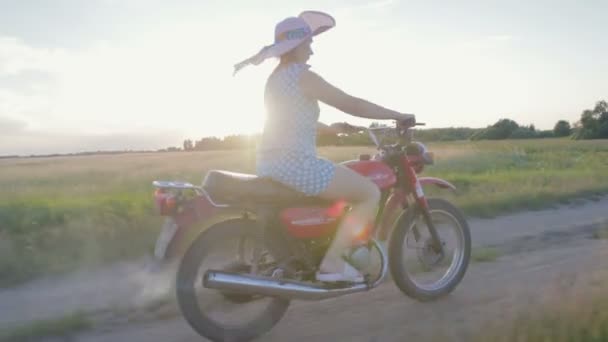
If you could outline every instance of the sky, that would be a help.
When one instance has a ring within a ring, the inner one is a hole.
[[[232,77],[233,65],[273,42],[274,25],[287,16],[294,16],[309,8],[329,13],[336,19],[337,27],[315,38],[310,66],[324,78],[348,93],[401,112],[412,113],[429,127],[486,127],[501,118],[510,118],[522,124],[550,130],[557,120],[578,121],[581,112],[608,96],[608,1],[585,0],[492,1],[318,0],[294,1],[174,0],[0,0],[0,155],[64,153],[101,150],[152,149],[181,145],[184,139],[198,140],[203,136],[260,133],[264,122],[263,86],[266,78],[277,62],[271,59],[259,66],[251,66]],[[372,120],[357,118],[321,104],[321,121],[327,124],[344,121],[367,126]]]

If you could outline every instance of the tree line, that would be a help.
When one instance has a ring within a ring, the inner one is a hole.
[[[551,130],[538,130],[533,124],[527,125],[522,125],[511,119],[503,118],[485,128],[456,127],[423,129],[417,129],[415,133],[416,139],[422,141],[488,140],[549,138],[558,137],[570,137],[574,139],[601,139],[608,138],[608,103],[604,100],[599,100],[592,109],[586,109],[582,112],[580,120],[572,124],[566,120],[558,120]],[[359,145],[368,146],[373,144],[364,127],[351,125],[345,122],[329,124],[328,129],[320,129],[317,133],[317,146],[355,146]],[[195,151],[255,148],[259,139],[260,135],[230,135],[223,138],[213,137],[204,137],[198,140],[186,139],[180,148],[172,147],[164,151],[171,151],[183,150],[188,151]],[[379,127],[381,123],[373,122],[370,127]]]

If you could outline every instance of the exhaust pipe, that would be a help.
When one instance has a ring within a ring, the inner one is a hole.
[[[205,274],[203,280],[203,286],[208,288],[236,292],[253,295],[260,295],[278,297],[297,300],[307,300],[316,301],[364,291],[372,288],[366,284],[359,284],[346,288],[329,289],[321,286],[300,282],[285,280],[281,280],[274,278],[220,271],[209,270]]]

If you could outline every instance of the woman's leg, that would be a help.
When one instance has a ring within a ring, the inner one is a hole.
[[[342,165],[337,165],[333,179],[329,185],[318,197],[334,200],[346,200],[353,208],[347,215],[339,226],[335,237],[320,266],[321,272],[332,273],[341,273],[344,269],[344,263],[342,256],[346,248],[350,246],[356,234],[369,223],[373,223],[381,195],[379,188],[372,181],[350,169]]]

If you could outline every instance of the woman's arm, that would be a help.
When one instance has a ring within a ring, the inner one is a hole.
[[[385,120],[401,120],[413,118],[414,114],[406,114],[391,110],[380,106],[360,98],[355,97],[348,94],[330,84],[317,74],[309,70],[304,70],[300,78],[300,86],[303,92],[308,96],[319,100],[344,112],[355,116],[372,119]]]

